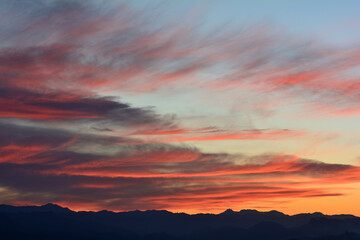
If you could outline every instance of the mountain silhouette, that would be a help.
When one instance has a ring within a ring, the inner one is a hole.
[[[0,233],[1,239],[12,239],[16,240],[25,239],[71,239],[106,239],[153,240],[175,240],[220,239],[285,240],[360,240],[360,218],[352,215],[325,215],[321,213],[289,215],[276,211],[264,212],[249,210],[234,211],[229,209],[219,214],[197,214],[191,215],[183,213],[174,213],[163,210],[133,211],[125,212],[97,211],[99,212],[83,211],[76,212],[55,204],[48,204],[41,206],[18,206],[0,205]]]

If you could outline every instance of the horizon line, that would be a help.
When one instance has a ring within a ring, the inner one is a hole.
[[[275,210],[275,209],[268,211],[260,211],[256,209],[245,208],[238,211],[229,208],[223,211],[218,213],[202,212],[193,213],[181,212],[172,211],[164,209],[153,209],[141,210],[137,209],[133,210],[129,210],[117,211],[104,209],[100,210],[75,210],[65,206],[65,207],[61,205],[54,203],[49,203],[51,202],[41,205],[18,205],[4,204],[0,204],[0,206],[23,207],[37,207],[54,206],[59,207],[63,209],[68,209],[69,211],[78,213],[81,212],[92,212],[96,213],[101,212],[124,213],[135,212],[145,212],[154,211],[161,212],[165,211],[174,214],[198,215],[220,215],[229,212],[229,214],[234,213],[240,213],[246,211],[254,211],[260,213],[268,213],[275,212],[280,213],[287,216],[293,216],[305,214],[313,215],[316,214],[320,214],[324,216],[351,216],[355,217],[360,218],[360,216],[359,216],[352,214],[342,213],[344,214],[325,214],[319,211],[313,212],[303,212],[295,214],[287,214],[281,211]]]

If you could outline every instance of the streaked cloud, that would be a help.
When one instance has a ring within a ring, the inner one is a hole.
[[[339,189],[329,188],[329,184],[338,184],[355,183],[360,181],[360,167],[343,164],[331,164],[284,155],[269,155],[249,156],[238,154],[212,154],[204,153],[194,148],[152,143],[131,145],[124,140],[118,142],[112,137],[84,135],[74,136],[68,132],[56,130],[28,128],[14,125],[2,125],[1,138],[1,161],[0,166],[1,186],[9,191],[18,193],[11,198],[4,196],[2,200],[8,203],[15,203],[20,200],[33,203],[56,202],[66,200],[68,206],[92,203],[92,209],[100,209],[104,208],[116,210],[160,208],[176,208],[180,204],[186,204],[190,208],[200,202],[209,206],[219,206],[217,202],[222,200],[248,202],[264,199],[273,199],[306,197],[339,196],[345,194]],[[80,141],[82,145],[97,143],[106,148],[110,145],[119,149],[111,155],[92,152],[77,152],[73,145],[79,144]]]
[[[303,136],[317,136],[301,122],[293,128],[286,126],[298,120],[298,116],[312,120],[315,115],[356,117],[360,112],[360,83],[357,75],[360,63],[359,46],[333,46],[314,39],[307,40],[292,36],[272,25],[261,23],[234,27],[230,26],[208,29],[192,18],[163,18],[159,8],[134,9],[130,4],[119,2],[100,4],[96,1],[19,1],[0,2],[0,152],[0,202],[13,204],[54,202],[76,207],[118,210],[163,208],[196,210],[204,206],[215,209],[223,208],[224,202],[234,205],[241,203],[268,201],[290,201],[300,198],[341,197],[348,193],[336,185],[354,184],[360,182],[360,168],[341,159],[337,163],[323,162],[289,154],[285,146],[281,152],[250,154],[252,149],[239,149],[233,154],[224,152],[210,153],[194,146],[198,142],[263,140],[261,141],[294,140]],[[185,121],[178,108],[169,104],[165,111],[156,107],[157,102],[127,103],[126,96],[146,96],[165,93],[167,97],[190,93],[195,96],[177,104],[192,107],[198,101],[204,103],[196,108],[204,111],[203,117],[194,126]],[[249,119],[246,127],[234,118],[234,124],[213,124],[204,106],[211,108],[215,106],[233,118],[232,111],[238,111]],[[288,110],[293,119],[280,118],[278,125],[270,121],[279,117],[278,109]],[[329,129],[325,135],[337,138],[340,134]],[[254,124],[250,118],[255,115],[261,118],[261,124]]]

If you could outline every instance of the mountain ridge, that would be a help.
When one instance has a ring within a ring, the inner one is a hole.
[[[40,206],[22,206],[0,205],[0,235],[4,239],[18,240],[23,239],[44,239],[88,239],[117,240],[121,239],[132,240],[187,240],[208,239],[212,240],[219,239],[244,239],[261,240],[265,239],[288,240],[360,240],[360,218],[352,215],[325,215],[319,212],[288,215],[274,210],[266,212],[247,209],[236,211],[230,209],[218,214],[197,213],[199,214],[175,213],[165,210],[155,210],[114,212],[105,210],[97,211],[75,211],[51,203]]]
[[[42,205],[21,205],[17,206],[6,204],[0,204],[0,212],[7,208],[17,209],[22,210],[28,209],[28,211],[37,209],[37,211],[41,210],[52,211],[62,211],[80,213],[78,212],[98,213],[102,212],[115,213],[148,213],[153,212],[164,213],[179,214],[183,214],[191,216],[196,215],[213,215],[218,216],[216,215],[233,214],[246,214],[250,213],[255,214],[274,214],[286,216],[301,216],[310,215],[315,216],[338,217],[360,218],[360,217],[352,214],[325,214],[320,212],[316,212],[298,213],[293,215],[284,213],[276,210],[265,211],[261,211],[254,209],[242,209],[238,211],[234,211],[233,209],[226,209],[225,211],[218,213],[196,213],[192,214],[184,212],[173,212],[168,210],[162,209],[135,210],[123,211],[114,211],[105,209],[96,211],[89,210],[89,211],[84,210],[78,211],[53,203],[47,203]]]

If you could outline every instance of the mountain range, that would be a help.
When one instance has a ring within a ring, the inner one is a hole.
[[[229,209],[219,214],[198,214],[174,213],[164,210],[133,211],[125,212],[97,211],[99,212],[83,211],[76,212],[58,205],[50,203],[42,206],[20,206],[0,205],[0,239],[38,239],[43,240],[71,239],[132,240],[198,240],[202,239],[217,240],[237,239],[256,240],[355,240],[360,240],[360,218],[352,215],[325,215],[321,213],[304,213],[290,216],[277,211],[262,212],[255,210],[248,210],[234,211]]]

